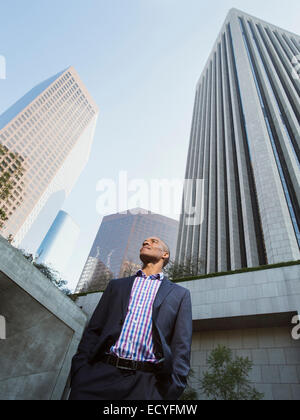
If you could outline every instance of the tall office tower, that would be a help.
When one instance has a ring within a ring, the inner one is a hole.
[[[14,239],[14,244],[18,246],[27,234],[36,244],[36,249],[48,230],[62,205],[65,198],[72,189],[88,160],[98,114],[98,108],[83,84],[74,68],[69,67],[34,88],[0,116],[0,144],[5,148],[7,156],[5,162],[6,168],[0,167],[1,171],[8,168],[13,172],[16,156],[21,164],[23,175],[14,180],[14,186],[8,199],[0,201],[0,209],[3,208],[8,218],[0,232],[5,237],[12,235]],[[9,157],[10,152],[15,159]]]
[[[229,13],[218,37],[197,85],[189,150],[186,171],[186,179],[203,179],[201,194],[193,195],[189,203],[183,196],[183,205],[188,213],[193,206],[202,207],[202,223],[197,226],[187,225],[185,212],[181,216],[176,260],[182,263],[187,257],[200,259],[200,273],[211,273],[299,259],[300,232],[299,149],[300,145],[299,130],[300,108],[299,104],[300,82],[294,67],[295,58],[300,52],[300,37],[233,8]]]
[[[171,259],[175,257],[176,246],[178,230],[178,221],[172,219],[158,214],[154,214],[149,211],[137,208],[122,214],[114,214],[106,216],[103,219],[76,289],[76,293],[89,289],[89,284],[101,277],[101,271],[94,272],[97,265],[101,270],[101,264],[109,270],[115,278],[129,276],[136,273],[141,266],[141,262],[139,256],[139,252],[143,241],[151,236],[157,236],[167,243],[170,249]]]
[[[70,216],[69,214],[61,210],[58,214],[38,249],[37,254],[36,262],[42,264],[48,265],[52,267],[60,273],[63,274],[67,266],[77,241],[80,233],[80,229]]]

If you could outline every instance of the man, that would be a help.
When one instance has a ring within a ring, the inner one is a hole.
[[[162,271],[169,261],[170,253],[168,246],[159,238],[151,237],[144,241],[139,254],[144,267],[134,276],[110,281],[84,333],[75,355],[72,360],[70,400],[177,400],[185,389],[190,366],[190,353],[192,337],[192,317],[190,291],[169,281]]]

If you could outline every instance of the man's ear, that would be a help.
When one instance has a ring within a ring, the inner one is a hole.
[[[168,252],[166,251],[165,251],[163,256],[165,261],[167,259],[170,257],[170,256]]]

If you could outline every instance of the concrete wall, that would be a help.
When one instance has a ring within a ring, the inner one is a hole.
[[[0,340],[0,400],[36,400],[61,399],[64,392],[70,369],[71,358],[75,353],[86,322],[86,316],[73,302],[60,291],[16,250],[0,236],[0,314],[6,318],[6,340]]]
[[[291,336],[291,332],[289,327],[274,327],[272,328],[254,328],[239,330],[211,331],[205,331],[193,334],[192,354],[191,363],[196,378],[202,378],[204,372],[208,370],[207,363],[207,358],[211,350],[219,344],[228,346],[233,351],[233,357],[248,357],[253,363],[253,368],[250,375],[250,379],[253,385],[260,392],[264,393],[264,399],[269,400],[300,400],[300,341],[293,340]],[[198,392],[198,399],[205,399],[199,388],[199,381],[193,380],[192,382],[193,386]]]
[[[248,357],[253,363],[251,379],[257,389],[265,394],[265,399],[272,400],[300,399],[300,340],[294,340],[291,335],[294,325],[291,321],[294,315],[300,314],[300,265],[284,267],[186,282],[181,284],[191,291],[193,310],[193,321],[194,327],[192,357],[191,365],[199,379],[206,369],[206,359],[209,352],[219,344],[224,344],[233,350],[234,355]],[[204,398],[199,393],[199,399]]]

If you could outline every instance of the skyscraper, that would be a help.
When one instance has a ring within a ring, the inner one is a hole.
[[[8,219],[0,231],[2,235],[6,237],[11,234],[14,239],[14,244],[19,245],[29,231],[32,236],[36,235],[36,242],[38,246],[55,218],[65,198],[69,194],[88,160],[98,114],[98,107],[90,95],[73,67],[69,67],[34,88],[0,116],[0,142],[5,149],[7,154],[11,152],[21,160],[23,173],[22,177],[18,176],[13,189],[11,196],[8,200],[0,202],[0,208],[4,209]],[[14,162],[7,155],[4,164],[13,171]]]
[[[36,262],[51,266],[63,275],[73,251],[80,232],[80,229],[70,216],[69,214],[61,210],[58,214],[37,251],[37,257]]]
[[[299,125],[300,117],[299,95],[300,91],[300,80],[292,65],[300,52],[300,37],[233,8],[229,13],[216,41],[197,85],[191,134],[186,171],[186,179],[203,179],[202,196],[196,197],[195,191],[190,202],[186,202],[187,198],[183,196],[183,208],[189,209],[194,206],[203,207],[202,222],[199,226],[190,226],[185,223],[185,212],[181,215],[176,258],[179,263],[188,258],[200,259],[201,273],[211,273],[299,259],[300,231],[299,149],[300,145]]]
[[[167,243],[170,249],[171,259],[175,256],[178,228],[178,221],[172,219],[161,215],[155,214],[143,209],[138,208],[129,211],[124,214],[114,214],[106,216],[103,219],[77,286],[76,293],[89,288],[88,285],[95,282],[100,277],[102,273],[107,274],[108,269],[114,277],[125,277],[135,273],[140,267],[141,262],[139,256],[139,251],[144,240],[151,236],[157,236]]]

